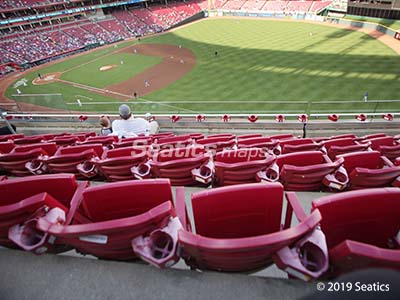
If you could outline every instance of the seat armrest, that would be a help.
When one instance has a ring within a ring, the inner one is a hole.
[[[383,156],[381,156],[381,159],[384,165],[389,167],[393,167],[394,165],[387,157]]]
[[[188,230],[191,231],[190,221],[188,217],[187,209],[185,201],[185,191],[184,187],[177,187],[176,190],[176,204],[175,202],[176,212],[178,217],[181,223],[184,230]]]
[[[83,198],[83,191],[91,184],[87,181],[84,181],[79,183],[74,195],[71,200],[70,205],[70,209],[67,215],[67,217],[65,223],[67,225],[71,224],[72,220],[75,219],[79,222],[81,223],[85,223],[87,221],[82,219],[81,218],[81,214],[76,211],[79,207]]]
[[[299,222],[300,222],[304,221],[307,217],[302,206],[301,205],[295,192],[287,192],[285,196],[288,203],[286,211],[285,218],[284,229],[290,228],[291,224],[292,216],[293,211]]]

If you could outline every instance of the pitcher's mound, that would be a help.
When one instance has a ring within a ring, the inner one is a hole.
[[[103,66],[99,68],[99,71],[106,71],[112,69],[116,67],[116,65],[105,65],[107,66]]]
[[[54,72],[56,73],[51,73],[42,75],[42,78],[36,77],[32,82],[33,85],[39,85],[48,84],[56,81],[60,77],[62,73],[60,72]]]

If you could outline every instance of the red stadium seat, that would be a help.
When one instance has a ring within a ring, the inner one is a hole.
[[[75,194],[82,190],[87,186],[87,182],[78,183],[73,175],[69,174],[58,174],[54,175],[31,176],[23,178],[0,181],[0,194],[8,196],[0,199],[0,245],[15,248],[16,244],[11,241],[8,237],[9,231],[14,226],[11,238],[20,246],[21,234],[21,230],[26,221],[30,224],[26,227],[32,228],[32,235],[35,231],[33,226],[39,216],[44,216],[54,208],[59,208],[63,210],[64,214],[67,213]],[[27,238],[24,240],[25,246],[31,250],[42,247],[45,237],[39,234],[31,239]]]
[[[23,145],[30,144],[39,143],[44,140],[45,140],[45,137],[42,135],[33,135],[35,136],[31,136],[19,138],[14,139],[14,143],[18,145]]]
[[[211,155],[205,151],[204,147],[196,146],[191,146],[184,148],[179,148],[163,150],[155,153],[151,160],[136,167],[131,168],[133,175],[138,179],[150,178],[151,176],[157,178],[169,178],[172,185],[194,185],[199,183],[192,177],[192,171],[209,162]]]
[[[295,226],[291,227],[292,211],[301,216],[305,215],[299,203],[289,200],[286,212],[286,221],[283,226],[281,222],[283,201],[283,186],[278,183],[256,183],[217,188],[193,194],[191,199],[196,234],[191,228],[186,207],[183,188],[177,188],[177,212],[184,228],[178,232],[178,236],[182,257],[191,268],[233,272],[241,272],[256,271],[272,264],[274,256],[282,268],[293,274],[304,274],[304,277],[319,277],[327,268],[327,251],[323,235],[317,228],[320,218],[319,212],[315,211]],[[311,250],[302,261],[301,257],[307,248]],[[285,255],[292,250],[297,254],[289,258]],[[282,258],[277,254],[280,250],[283,254]]]
[[[366,136],[357,137],[354,139],[355,141],[362,142],[362,141],[371,139],[373,138],[384,137],[388,136],[384,133],[374,133],[376,134],[364,135]]]
[[[389,186],[395,182],[397,177],[400,176],[400,166],[394,166],[393,163],[386,158],[380,155],[379,151],[365,151],[363,152],[357,152],[344,154],[339,156],[339,159],[343,159],[343,166],[346,170],[349,177],[349,181],[347,185],[338,184],[335,186],[330,186],[335,189],[340,190],[344,190],[345,188],[356,189],[379,187]],[[335,182],[335,177],[333,176],[328,180],[334,184]]]
[[[52,223],[45,219],[39,219],[37,225],[38,229],[53,236],[64,243],[73,246],[80,252],[86,254],[91,254],[100,258],[118,260],[132,260],[138,258],[132,248],[132,240],[141,236],[146,235],[166,226],[175,215],[172,199],[172,193],[169,181],[165,179],[154,179],[156,180],[128,181],[113,183],[87,188],[83,193],[78,202],[83,213],[87,218],[86,222],[71,224],[67,222],[63,224]],[[74,215],[74,209],[69,213]],[[157,260],[157,253],[153,259]]]
[[[162,138],[172,137],[176,135],[172,132],[161,132],[163,133],[152,134],[151,136],[153,139],[154,140]]]
[[[268,137],[255,137],[253,138],[241,139],[237,141],[237,146],[239,149],[242,148],[259,148],[263,149],[263,151],[274,154],[278,155],[281,154],[281,147],[279,146],[279,142],[278,140],[274,140]]]
[[[10,153],[13,149],[14,149],[15,145],[11,139],[10,141],[0,142],[0,154]]]
[[[367,141],[372,145],[370,145],[371,149],[379,151],[381,155],[386,157],[390,160],[393,161],[398,157],[400,156],[400,144],[394,137],[390,136],[384,136],[386,137],[382,137],[372,138]]]
[[[112,181],[129,180],[134,178],[131,171],[131,168],[147,161],[149,152],[149,147],[124,147],[106,151],[101,159],[97,157],[93,158],[78,165],[77,168],[81,175],[87,178],[92,178],[99,174],[103,175],[107,180]]]
[[[400,188],[377,188],[373,189],[346,192],[320,198],[312,202],[312,211],[320,211],[322,218],[320,225],[325,235],[329,253],[330,267],[326,277],[333,277],[362,268],[385,268],[400,269],[400,242],[399,238],[400,222]]]
[[[196,143],[200,145],[202,145],[208,150],[213,152],[213,154],[222,151],[226,149],[231,149],[235,146],[236,142],[235,140],[235,136],[231,135],[222,135],[220,136],[215,136],[197,140]]]
[[[345,170],[341,167],[343,160],[338,160],[333,162],[325,155],[319,151],[306,151],[304,152],[300,152],[290,153],[278,156],[276,162],[278,166],[277,170],[271,170],[261,171],[257,173],[258,179],[262,181],[275,181],[279,180],[284,186],[286,190],[303,191],[321,190],[324,184],[326,184],[324,180],[326,176],[338,173],[341,177],[337,174],[335,178],[342,180],[345,185],[348,181],[347,174]]]
[[[214,159],[214,167],[207,171],[206,172],[200,168],[199,172],[203,174],[210,174],[211,177],[214,174],[213,186],[217,186],[232,185],[244,183],[252,183],[257,182],[256,173],[271,167],[275,160],[275,156],[264,153],[261,148],[243,148],[236,150],[228,150],[217,153]],[[206,175],[203,179],[200,173],[196,178],[197,180],[200,176],[200,182],[208,182]],[[206,166],[202,167],[206,169]]]
[[[293,138],[295,137],[291,134],[277,134],[279,135],[275,135],[269,136],[270,139],[279,140],[287,139],[292,138]]]
[[[314,140],[310,138],[288,138],[290,139],[286,139],[280,140],[279,144],[282,150],[282,154],[290,153],[294,152],[307,151],[320,150],[321,146],[319,143],[314,142]]]
[[[42,143],[23,145],[18,145],[14,148],[14,152],[19,152],[17,153],[26,152],[34,149],[41,148],[47,154],[45,155],[51,156],[55,154],[57,150],[57,146],[56,143],[52,142],[42,142]]]
[[[84,141],[79,143],[80,145],[91,144],[101,144],[106,147],[111,148],[113,148],[113,144],[114,142],[118,142],[118,137],[116,136],[90,136]]]
[[[12,140],[24,138],[24,134],[7,134],[9,135],[4,135],[0,136],[0,142],[5,142],[9,140]]]
[[[237,141],[242,140],[256,138],[260,138],[264,136],[261,134],[245,134],[247,135],[243,135],[237,136],[237,140],[239,140]]]
[[[77,168],[77,166],[85,161],[95,157],[101,157],[103,153],[103,148],[102,144],[90,144],[86,144],[59,148],[56,153],[52,156],[43,156],[36,161],[32,162],[31,164],[27,164],[27,168],[34,174],[40,174],[47,171],[51,173],[70,173],[81,176]]]
[[[188,134],[189,135],[185,135],[170,137],[161,138],[157,139],[155,143],[153,143],[153,148],[156,150],[170,149],[175,148],[179,148],[186,147],[192,144],[193,140],[191,136]]]
[[[151,137],[132,137],[130,138],[125,138],[118,142],[114,142],[114,144],[113,144],[115,148],[129,147],[144,146],[151,145],[153,141],[153,138]]]
[[[78,141],[82,141],[78,136],[74,135],[70,135],[66,136],[62,136],[56,137],[48,142],[53,142],[57,144],[57,146],[66,146],[75,145]]]
[[[197,140],[202,139],[204,138],[204,134],[200,133],[189,133],[189,135],[192,139],[192,140],[196,141]]]
[[[41,148],[40,147],[24,152],[17,152],[13,151],[9,153],[5,154],[0,154],[0,170],[6,171],[8,173],[15,176],[26,176],[31,175],[31,172],[26,168],[26,164],[30,162],[35,160],[41,156],[46,155],[46,152]]]
[[[325,147],[325,151],[329,157],[333,160],[335,160],[336,156],[339,155],[352,152],[365,151],[369,149],[370,144],[368,143],[364,143],[362,144],[354,141],[354,138],[349,137],[347,138],[340,138],[327,140],[322,142],[323,147]]]
[[[207,138],[227,138],[234,139],[237,137],[233,134],[225,133],[221,133],[223,134],[218,134],[208,135]]]

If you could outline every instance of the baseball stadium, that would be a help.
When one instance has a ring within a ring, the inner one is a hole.
[[[0,284],[3,299],[127,299],[190,298],[284,299],[375,298],[400,299],[400,259],[400,0],[2,0],[0,6],[0,264],[5,275]]]

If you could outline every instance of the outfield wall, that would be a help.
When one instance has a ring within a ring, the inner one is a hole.
[[[368,22],[356,21],[352,20],[327,17],[325,21],[345,26],[350,26],[359,28],[363,28],[371,30],[375,30],[394,38],[395,38],[397,31],[387,27],[383,26],[382,25]]]

